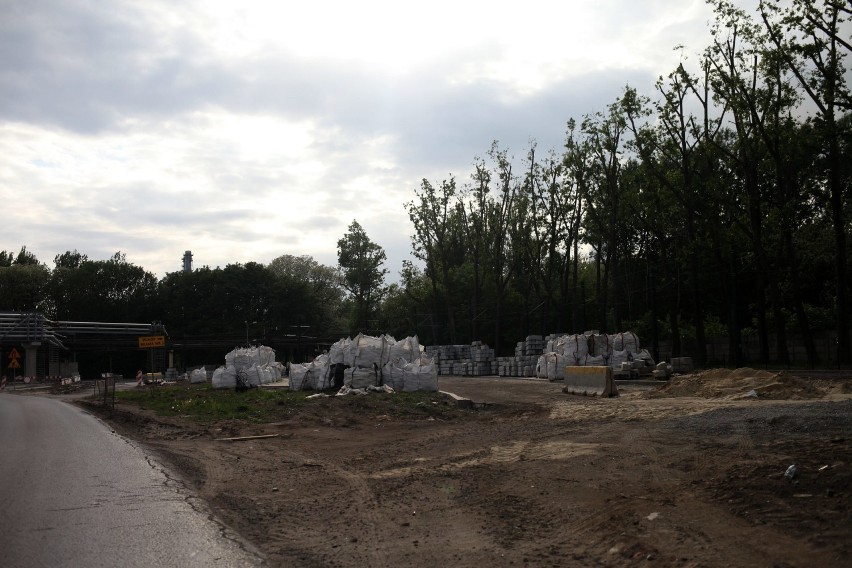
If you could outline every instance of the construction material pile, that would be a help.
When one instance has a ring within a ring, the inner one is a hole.
[[[497,374],[500,376],[523,377],[531,377],[535,376],[536,365],[540,356],[542,355],[547,340],[539,335],[530,335],[523,341],[516,344],[514,357],[501,357],[497,358]]]
[[[538,357],[535,372],[536,376],[554,381],[564,379],[564,367],[575,366],[610,366],[615,373],[624,373],[630,375],[650,375],[655,364],[648,350],[641,349],[638,336],[632,332],[623,332],[611,335],[594,331],[589,331],[582,334],[564,335],[559,337],[549,336],[544,353]]]
[[[189,379],[191,383],[203,383],[207,381],[208,377],[206,369],[203,367],[195,369],[188,373]]]
[[[639,340],[635,333],[627,332],[610,335],[591,330],[582,334],[553,333],[547,336],[531,335],[516,344],[514,357],[494,357],[494,351],[481,341],[475,341],[468,345],[448,345],[426,346],[424,351],[434,362],[440,375],[469,376],[483,376],[493,374],[511,377],[536,377],[562,380],[565,366],[611,366],[616,373],[650,374],[653,363],[651,356],[646,350],[640,349]]]
[[[212,383],[214,388],[234,388],[239,385],[249,387],[253,387],[281,380],[283,365],[275,361],[275,351],[270,347],[264,346],[245,348],[237,348],[225,355],[225,365],[216,369],[212,376]]]
[[[741,399],[805,399],[822,398],[833,391],[839,391],[838,387],[843,383],[808,380],[789,373],[760,370],[744,367],[736,369],[712,369],[692,374],[687,374],[673,377],[659,389],[647,394],[648,398],[683,397],[691,397],[734,400]]]
[[[475,341],[468,345],[442,345],[425,347],[425,354],[434,361],[440,375],[475,376],[484,376],[491,375],[494,371],[495,356],[494,349],[490,348],[481,341]]]
[[[360,334],[353,339],[341,339],[332,345],[328,353],[319,356],[310,363],[290,365],[290,390],[323,390],[343,386],[351,390],[357,390],[386,385],[397,391],[437,391],[437,370],[431,359],[423,355],[417,337],[408,337],[400,341],[387,334],[377,337]]]

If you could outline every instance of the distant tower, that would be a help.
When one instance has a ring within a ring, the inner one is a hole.
[[[192,255],[191,251],[187,250],[184,254],[183,259],[183,272],[192,272]]]

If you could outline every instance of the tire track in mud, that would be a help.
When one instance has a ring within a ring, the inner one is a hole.
[[[375,472],[369,476],[374,479],[384,479],[414,475],[420,473],[441,473],[478,466],[510,463],[525,460],[559,460],[597,453],[601,448],[601,444],[564,441],[539,442],[531,441],[516,441],[507,445],[491,447],[486,449],[464,452],[438,458],[416,458],[412,464],[399,466]]]

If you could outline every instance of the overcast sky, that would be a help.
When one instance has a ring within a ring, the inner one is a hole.
[[[474,158],[485,155],[494,139],[520,159],[533,139],[541,152],[562,149],[567,119],[603,110],[628,84],[651,96],[655,78],[674,69],[680,56],[673,48],[681,43],[693,57],[707,45],[710,11],[701,0],[636,0],[405,1],[121,0],[0,0],[0,250],[18,251],[23,244],[52,269],[54,255],[73,249],[101,261],[122,250],[129,261],[161,276],[180,269],[184,250],[193,251],[195,267],[269,261],[282,254],[308,254],[326,265],[337,265],[336,244],[354,218],[387,253],[390,281],[396,281],[402,261],[410,257],[411,225],[404,207],[423,177],[438,183],[453,173],[462,184],[468,180]]]

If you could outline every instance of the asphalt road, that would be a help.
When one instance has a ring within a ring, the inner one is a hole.
[[[119,566],[123,567],[178,566],[257,566],[263,564],[260,555],[234,533],[215,520],[203,504],[140,447],[115,433],[106,425],[81,409],[46,396],[13,395],[0,393],[0,565],[6,568],[50,566],[77,567]]]

